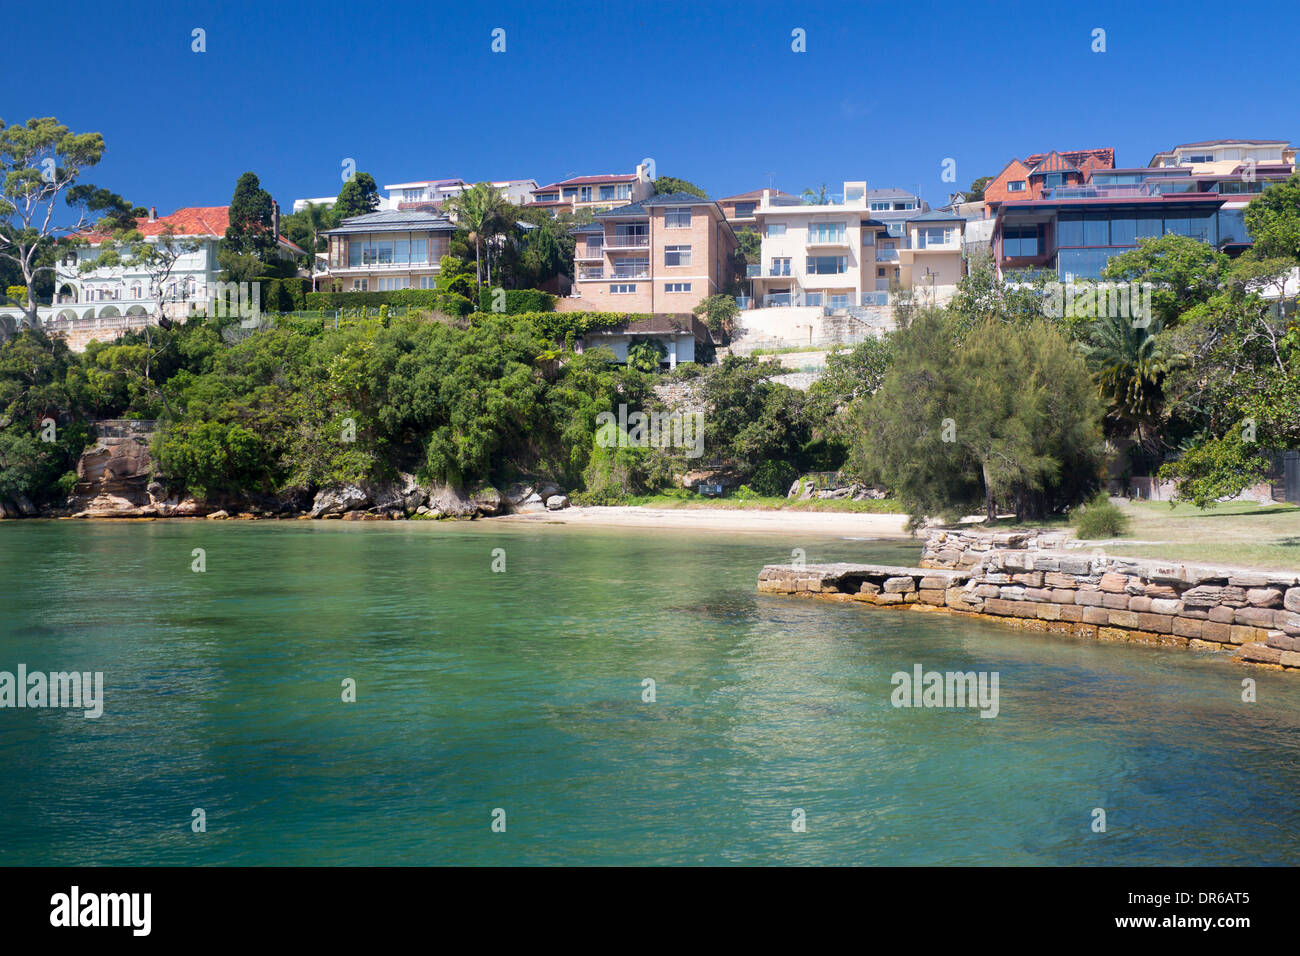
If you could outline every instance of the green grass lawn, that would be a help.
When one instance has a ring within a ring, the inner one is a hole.
[[[1166,502],[1125,502],[1121,507],[1130,520],[1129,530],[1120,543],[1106,545],[1107,550],[1118,554],[1242,565],[1278,570],[1300,570],[1300,507],[1287,504],[1262,506],[1247,502],[1226,503],[1204,511],[1189,504],[1170,505]]]

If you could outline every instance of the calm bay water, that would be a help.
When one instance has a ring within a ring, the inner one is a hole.
[[[27,521],[0,526],[0,669],[104,671],[105,712],[97,721],[59,710],[0,709],[0,864],[1250,864],[1300,864],[1300,680],[1231,664],[1216,655],[1079,641],[963,620],[757,595],[757,570],[805,547],[809,560],[915,562],[913,544],[491,524],[267,522],[84,523]],[[890,675],[919,663],[927,669],[999,672],[1001,712],[892,708]],[[1107,810],[1107,833],[1090,832],[1093,807]],[[1241,680],[1257,680],[1259,702],[1241,702]],[[357,681],[357,703],[340,702],[342,679]],[[791,809],[807,811],[807,833],[791,832]],[[206,810],[207,833],[191,833],[192,809]],[[507,832],[490,831],[493,809],[506,810]],[[657,702],[641,702],[645,677],[657,681]],[[494,548],[505,549],[506,573],[491,573]],[[207,572],[192,572],[193,548],[205,549]]]

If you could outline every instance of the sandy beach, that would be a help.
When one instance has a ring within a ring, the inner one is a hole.
[[[695,508],[603,507],[580,507],[575,506],[560,511],[507,516],[491,519],[495,522],[528,523],[560,523],[573,525],[679,529],[744,533],[783,534],[819,534],[839,536],[906,539],[910,537],[904,530],[907,515],[831,512]]]

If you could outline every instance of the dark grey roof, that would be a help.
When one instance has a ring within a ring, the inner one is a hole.
[[[596,214],[597,219],[632,217],[641,218],[648,217],[647,207],[656,206],[668,206],[711,205],[716,207],[716,203],[712,200],[683,192],[676,192],[669,194],[659,194],[625,206],[617,207]]]
[[[453,232],[456,228],[447,217],[422,211],[385,210],[343,219],[338,227],[325,231],[325,235],[385,232],[423,231],[427,230]]]

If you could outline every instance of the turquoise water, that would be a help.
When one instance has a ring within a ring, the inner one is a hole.
[[[1006,629],[996,624],[757,595],[756,572],[802,546],[810,560],[914,561],[919,549],[905,543],[466,523],[207,522],[103,523],[24,521],[0,526],[0,669],[104,671],[104,715],[95,721],[61,710],[0,709],[0,864],[1297,864],[1300,854],[1300,679],[1234,665],[1217,655],[1088,642]],[[926,669],[999,672],[1000,715],[982,720],[975,709],[894,709],[889,675],[921,663]],[[1258,681],[1258,703],[1241,702],[1241,680]],[[1093,808],[1106,809],[1107,832],[1090,832]],[[208,832],[191,832],[192,809],[204,808]],[[343,679],[356,680],[357,702],[340,701]],[[192,548],[206,550],[206,572],[192,572]],[[793,809],[806,811],[807,832],[791,832]],[[642,702],[642,679],[656,681],[657,701]],[[505,549],[506,572],[490,571],[495,548]],[[505,809],[506,832],[491,831],[494,809]]]

